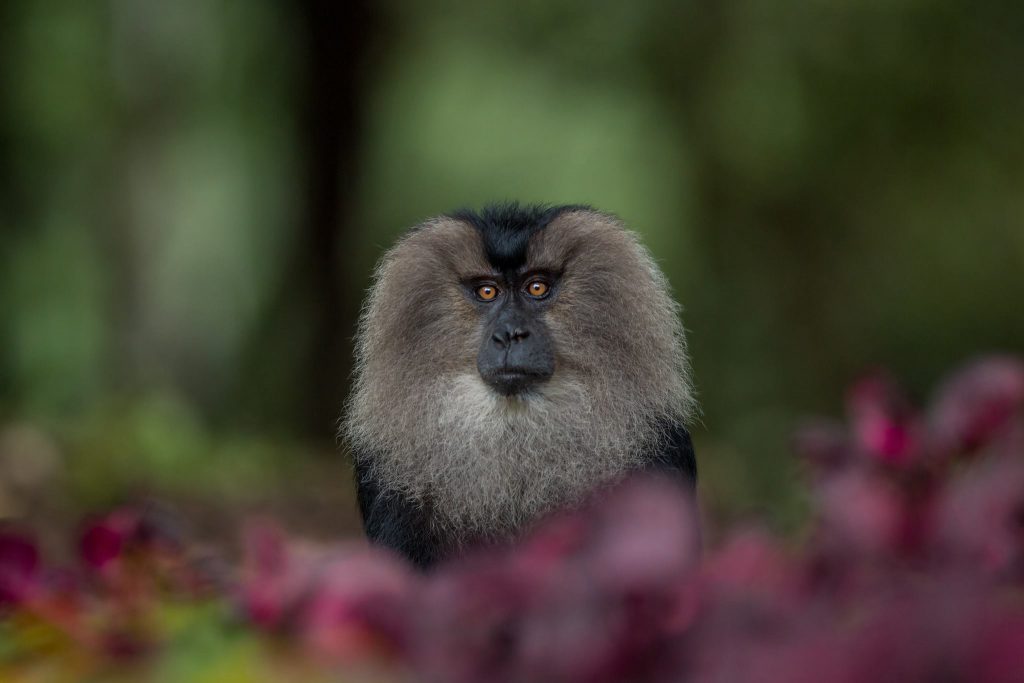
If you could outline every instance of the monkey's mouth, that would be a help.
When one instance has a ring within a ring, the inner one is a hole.
[[[504,367],[487,373],[481,373],[482,378],[490,387],[503,396],[513,396],[523,394],[551,378],[551,373],[532,370],[524,368]]]

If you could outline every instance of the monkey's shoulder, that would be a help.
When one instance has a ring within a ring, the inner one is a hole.
[[[661,437],[655,443],[649,455],[648,465],[645,470],[664,473],[679,478],[691,487],[696,487],[697,477],[697,467],[695,451],[690,433],[683,424],[673,421],[667,421],[661,425]]]
[[[404,556],[417,566],[426,567],[437,561],[444,545],[437,535],[431,522],[431,511],[423,505],[407,498],[379,483],[371,474],[364,458],[355,457],[355,473],[358,503],[366,536],[375,545],[391,549]]]

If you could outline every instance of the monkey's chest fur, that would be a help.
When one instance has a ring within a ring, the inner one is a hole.
[[[640,469],[664,468],[692,483],[696,475],[690,438],[683,426],[647,410],[644,414],[602,410],[579,387],[563,386],[559,393],[529,403],[489,402],[474,394],[472,379],[460,386],[452,387],[443,409],[404,414],[405,425],[383,424],[354,441],[359,500],[367,535],[373,542],[394,549],[423,567],[475,544],[513,539],[547,513],[573,505],[597,489]],[[400,439],[402,433],[416,438]],[[461,403],[467,400],[476,410]]]

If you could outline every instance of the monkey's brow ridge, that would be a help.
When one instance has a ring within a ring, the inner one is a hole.
[[[479,211],[463,209],[447,214],[450,218],[468,223],[478,231],[483,241],[487,258],[494,267],[502,271],[516,270],[525,263],[529,238],[545,228],[556,218],[566,212],[576,210],[592,210],[586,205],[562,205],[552,206],[539,204],[521,205],[517,202],[506,202],[486,205]]]

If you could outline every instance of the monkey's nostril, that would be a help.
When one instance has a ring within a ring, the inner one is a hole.
[[[509,339],[507,334],[494,333],[491,338],[495,345],[500,349],[504,349],[508,345]]]

